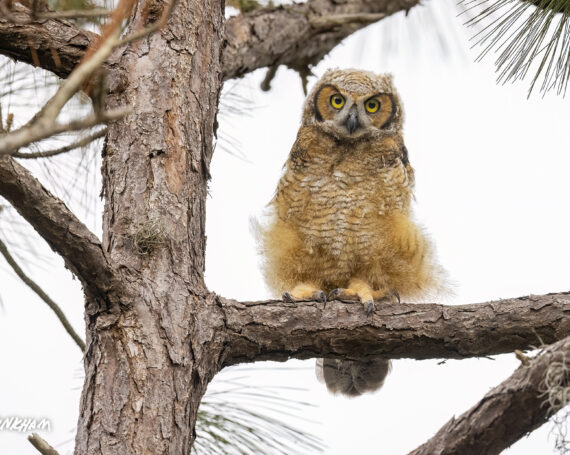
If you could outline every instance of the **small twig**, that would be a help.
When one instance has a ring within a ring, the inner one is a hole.
[[[54,123],[46,121],[37,123],[26,128],[22,128],[0,138],[0,155],[12,154],[20,148],[31,143],[65,132],[76,131],[92,127],[104,123],[108,123],[120,119],[131,112],[132,108],[128,107],[124,107],[102,113],[102,115],[92,115],[80,120],[76,120],[65,124]]]
[[[39,113],[39,118],[46,119],[51,122],[54,122],[64,106],[74,94],[78,92],[94,71],[101,66],[101,65],[117,46],[119,41],[120,30],[118,26],[89,58],[85,60],[73,71],[53,97],[49,100]]]
[[[15,158],[30,159],[43,158],[50,157],[65,153],[81,147],[83,147],[89,144],[95,140],[102,137],[106,135],[108,129],[104,128],[104,129],[97,132],[91,135],[85,137],[73,143],[63,147],[56,149],[47,151],[39,152],[24,153],[16,152],[11,155]]]
[[[541,348],[545,347],[546,345],[539,334],[538,333],[535,328],[532,328],[533,333],[534,333],[538,340]]]
[[[531,359],[527,356],[521,351],[517,349],[518,350],[514,350],[515,355],[520,362],[525,366],[529,366],[530,364]]]
[[[42,438],[36,433],[31,434],[33,435],[28,436],[28,439],[33,446],[43,455],[59,455],[59,453],[52,447]]]
[[[271,83],[275,76],[279,65],[273,65],[269,67],[268,68],[266,74],[266,75],[260,86],[261,90],[266,92],[270,90],[271,88]]]
[[[308,17],[310,25],[314,28],[319,29],[329,29],[348,24],[371,24],[385,18],[388,14],[380,13],[371,13],[369,14],[344,14],[324,16],[316,16],[312,15]]]
[[[9,252],[4,242],[0,238],[0,252],[19,278],[39,296],[52,310],[56,315],[64,327],[67,332],[84,353],[85,350],[85,344],[83,341],[75,331],[61,309],[41,288],[41,287],[28,277],[19,266]]]
[[[165,10],[159,20],[145,29],[138,32],[133,33],[130,35],[125,37],[120,41],[119,45],[124,45],[144,37],[151,34],[164,26],[168,19],[174,7],[178,0],[172,0],[166,4]]]
[[[95,8],[88,10],[71,10],[63,11],[47,12],[39,13],[35,16],[40,19],[69,19],[88,18],[109,16],[113,11],[102,8]]]
[[[66,125],[59,124],[56,120],[62,109],[72,96],[80,90],[85,83],[113,51],[115,48],[150,34],[162,27],[168,19],[177,0],[172,0],[166,4],[164,12],[158,21],[145,29],[120,39],[121,24],[132,8],[133,0],[121,0],[116,8],[112,12],[110,20],[106,26],[100,41],[91,45],[84,55],[83,60],[73,71],[56,93],[28,123],[14,132],[0,137],[0,155],[7,154],[14,154],[20,148],[31,143],[63,132],[84,129],[100,123],[105,123],[122,117],[128,113],[128,109],[121,109],[105,112],[99,112],[95,108],[95,114],[82,120],[71,122]],[[7,9],[2,0],[0,0],[0,5]]]

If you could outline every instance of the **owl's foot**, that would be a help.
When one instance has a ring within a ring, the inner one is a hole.
[[[350,280],[348,288],[338,288],[331,291],[328,296],[329,300],[335,299],[361,301],[364,305],[367,316],[370,315],[374,309],[374,301],[372,287],[367,283],[359,278]]]
[[[292,291],[288,292],[284,292],[282,296],[283,301],[290,302],[294,302],[298,300],[313,300],[326,303],[327,299],[326,294],[315,286],[310,284],[298,284]]]
[[[375,301],[385,303],[400,304],[401,302],[399,294],[396,290],[391,290],[387,292],[385,291],[374,291],[373,296]]]
[[[329,301],[334,299],[352,301],[360,301],[360,297],[350,288],[336,288],[329,292],[328,297]]]

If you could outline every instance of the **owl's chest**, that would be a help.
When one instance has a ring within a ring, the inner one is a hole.
[[[403,166],[395,166],[372,171],[364,167],[340,165],[318,170],[284,176],[282,188],[284,197],[284,207],[281,207],[281,215],[300,232],[306,245],[328,250],[336,255],[341,253],[343,249],[365,249],[377,242],[382,230],[383,217],[393,211],[406,210],[410,199],[410,184]]]

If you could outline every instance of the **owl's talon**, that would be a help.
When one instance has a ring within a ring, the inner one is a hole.
[[[371,316],[370,315],[374,309],[374,305],[372,300],[368,300],[370,301],[363,302],[365,307],[367,316]]]
[[[328,295],[328,300],[334,300],[341,295],[343,290],[340,288],[336,288],[332,290],[331,290]]]
[[[327,297],[325,293],[321,290],[320,291],[316,291],[313,295],[313,300],[314,300],[325,303],[327,302]]]
[[[294,303],[295,301],[295,300],[291,295],[289,292],[284,292],[282,295],[282,300],[285,302]]]
[[[391,297],[396,299],[397,303],[399,304],[401,303],[400,296],[398,292],[394,290],[392,290],[391,293]]]

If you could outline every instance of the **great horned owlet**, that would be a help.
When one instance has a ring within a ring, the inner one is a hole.
[[[374,310],[374,301],[407,299],[416,300],[436,295],[443,289],[444,273],[436,261],[432,245],[419,225],[414,221],[411,210],[414,181],[414,174],[402,136],[403,112],[400,100],[389,75],[377,75],[366,70],[328,70],[317,83],[305,101],[301,125],[273,199],[269,204],[271,213],[268,225],[260,230],[265,275],[268,285],[287,300],[336,298],[359,299],[368,315]],[[390,361],[378,358],[355,361],[332,359],[318,359],[317,375],[324,380],[329,390],[351,396],[378,389],[382,385],[390,367]]]

